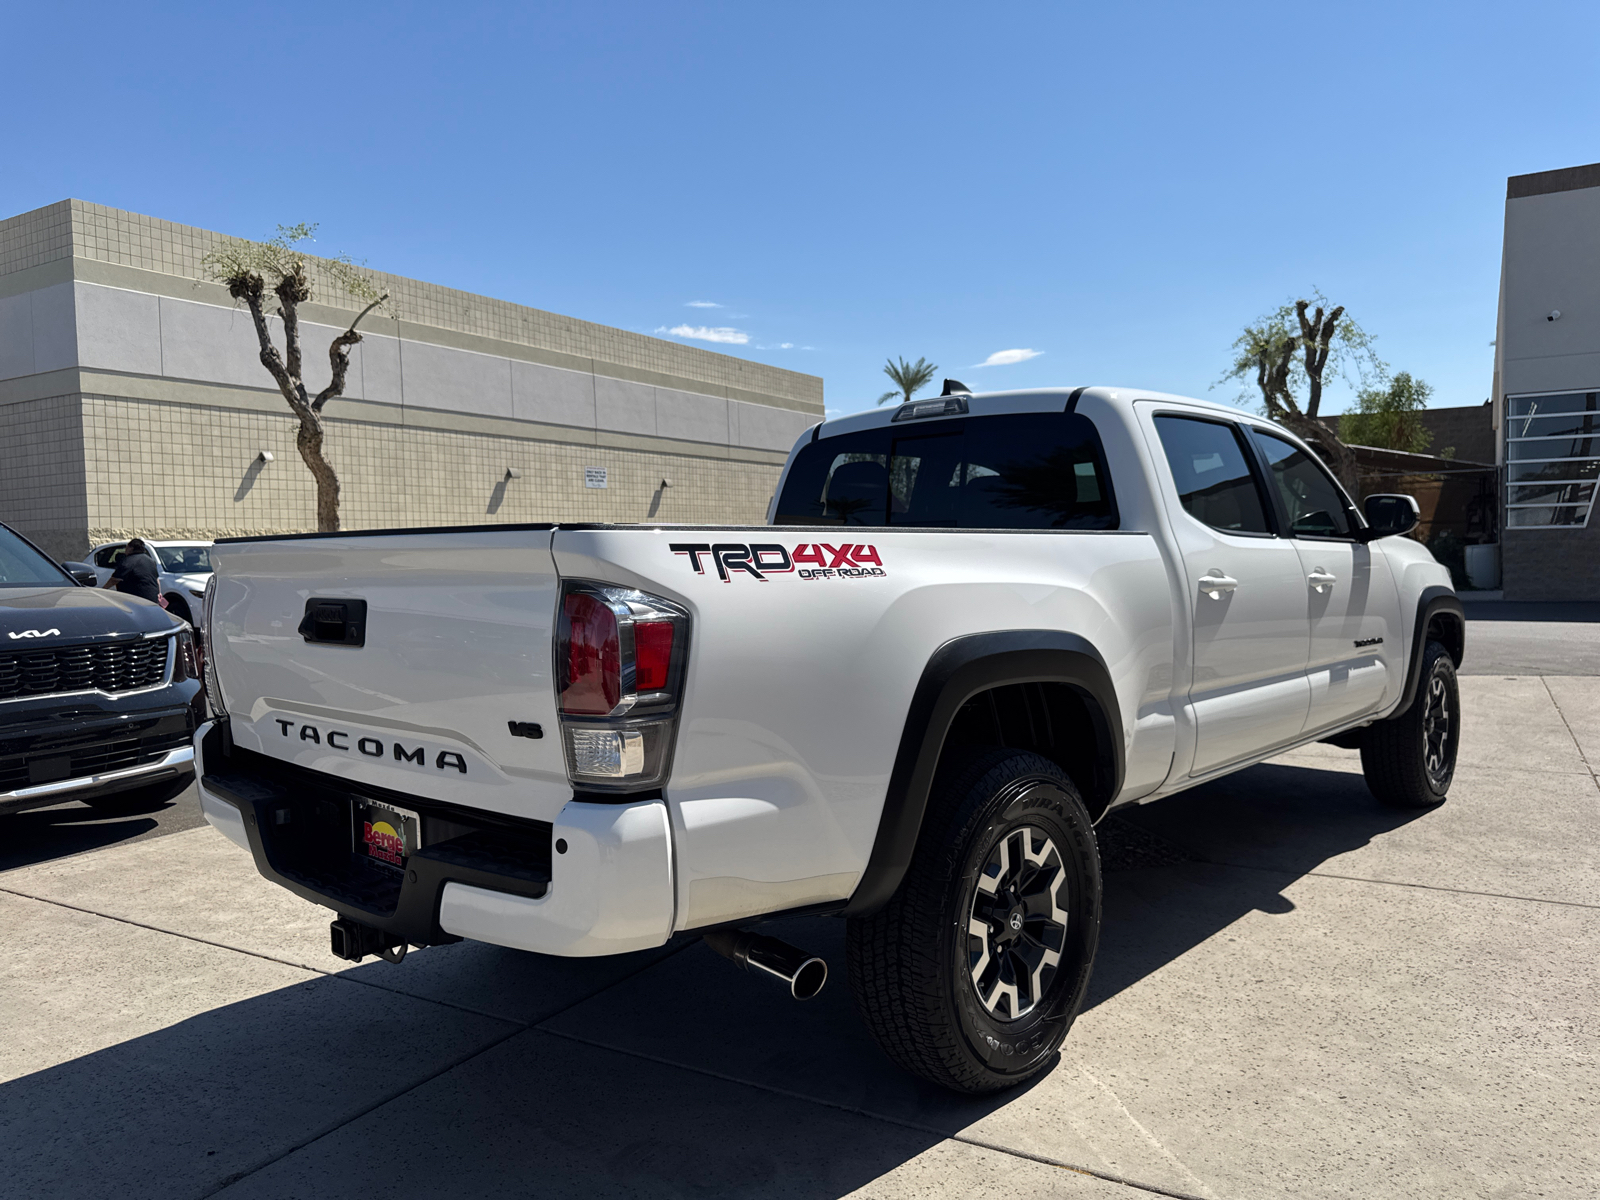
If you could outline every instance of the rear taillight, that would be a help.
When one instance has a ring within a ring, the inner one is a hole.
[[[560,699],[561,712],[571,715],[609,715],[621,700],[621,658],[619,622],[616,614],[603,599],[584,593],[570,593],[563,599],[563,628],[567,649]]]
[[[216,576],[212,575],[207,581],[202,606],[202,628],[199,632],[202,648],[202,677],[209,707],[213,717],[225,717],[227,713],[220,687],[215,677],[215,658],[214,611],[216,588]]]
[[[667,777],[686,661],[689,621],[687,612],[675,603],[632,589],[575,581],[564,585],[555,647],[558,702],[569,775],[575,786],[594,791],[633,791],[657,786]]]

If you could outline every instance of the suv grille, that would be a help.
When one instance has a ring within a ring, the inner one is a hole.
[[[165,675],[169,639],[140,639],[135,641],[54,647],[40,650],[0,650],[0,700],[93,690],[111,693],[126,692],[159,684]]]

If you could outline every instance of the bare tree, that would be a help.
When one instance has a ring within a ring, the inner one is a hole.
[[[1260,395],[1264,414],[1318,447],[1351,495],[1359,491],[1359,474],[1354,454],[1320,413],[1324,383],[1328,375],[1367,384],[1370,380],[1386,378],[1386,367],[1373,351],[1370,338],[1347,314],[1343,306],[1330,306],[1321,293],[1313,289],[1313,300],[1298,299],[1248,325],[1234,344],[1234,363],[1223,380],[1253,380]],[[1305,393],[1303,404],[1296,395],[1303,389]]]
[[[313,298],[313,286],[305,258],[294,247],[312,238],[316,226],[302,223],[291,227],[279,226],[277,236],[265,242],[230,241],[210,251],[202,262],[210,277],[224,284],[235,301],[242,301],[251,313],[260,346],[260,359],[299,421],[296,447],[315,480],[318,532],[339,531],[340,481],[324,450],[325,428],[321,414],[328,401],[342,395],[349,366],[349,349],[363,339],[356,326],[389,299],[369,276],[346,256],[319,260],[318,267],[327,282],[365,307],[329,345],[330,382],[313,396],[304,382],[299,307]],[[284,330],[284,353],[273,344],[267,309],[274,300]]]

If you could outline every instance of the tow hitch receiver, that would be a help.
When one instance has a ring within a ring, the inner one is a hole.
[[[348,918],[341,918],[330,923],[331,951],[338,958],[352,962],[361,962],[368,954],[374,954],[392,963],[400,963],[406,955],[407,945],[403,942],[398,942],[390,935],[376,928]]]

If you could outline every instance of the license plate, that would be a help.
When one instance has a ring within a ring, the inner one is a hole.
[[[403,869],[408,858],[420,845],[420,816],[415,812],[380,804],[357,801],[353,806],[354,850],[376,864],[397,870]]]

